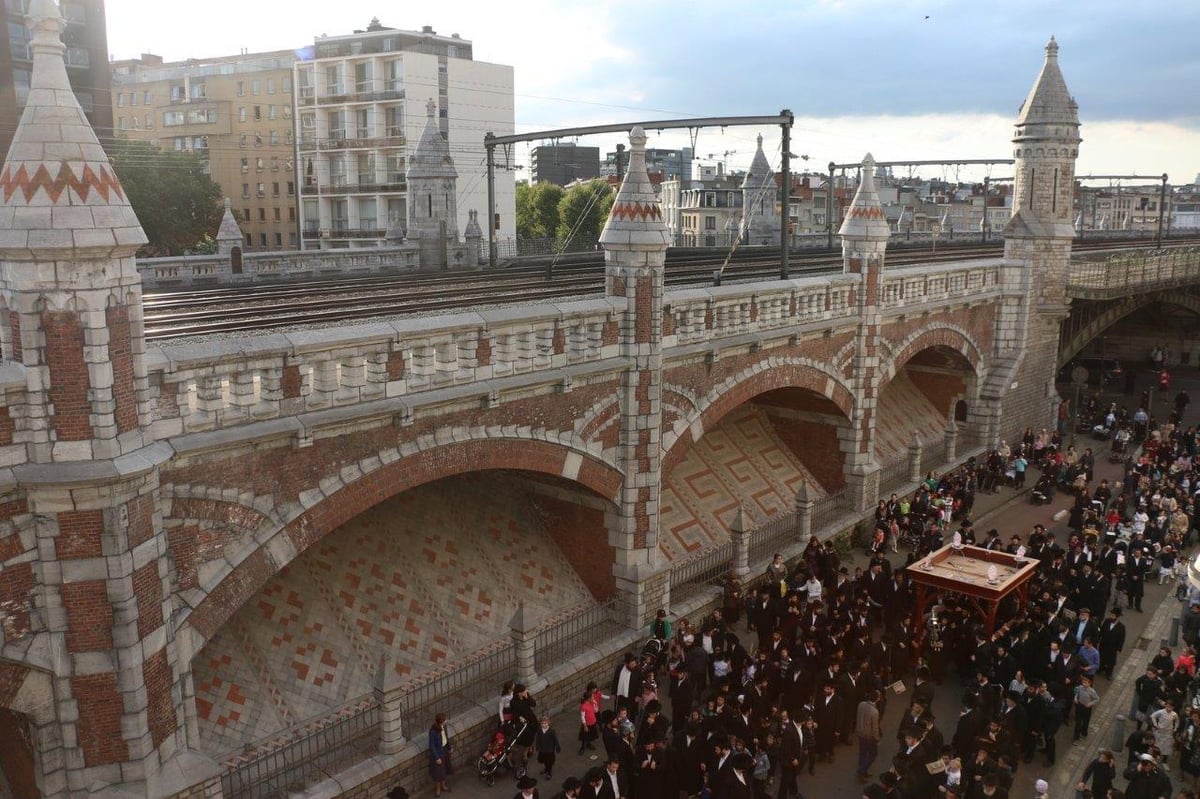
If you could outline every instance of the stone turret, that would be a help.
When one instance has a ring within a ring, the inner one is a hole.
[[[626,364],[619,391],[620,413],[617,458],[625,477],[618,499],[616,514],[610,514],[609,542],[615,549],[614,575],[617,588],[625,602],[626,622],[635,628],[644,624],[655,606],[665,605],[668,573],[662,569],[658,548],[662,411],[661,386],[664,267],[670,238],[657,197],[646,170],[645,133],[640,126],[631,130],[629,166],[600,238],[606,261],[606,294],[620,304],[619,347]]]
[[[243,235],[232,209],[231,199],[225,198],[225,208],[216,238],[218,249],[218,254],[224,257],[230,257],[236,248],[240,252],[243,240]]]
[[[478,221],[477,209],[470,209],[469,214],[469,220],[464,233],[464,240],[467,246],[467,255],[468,265],[475,266],[481,262],[483,256],[480,249],[483,238],[483,233]]]
[[[436,105],[431,99],[426,105],[427,115],[425,127],[416,149],[409,159],[407,178],[409,223],[406,237],[419,243],[422,268],[437,266],[446,267],[450,264],[446,249],[458,242],[456,195],[457,172],[450,154],[449,143],[441,132],[436,114]]]
[[[23,391],[9,386],[4,442],[9,476],[7,502],[27,508],[28,514],[3,520],[19,529],[8,542],[31,541],[36,577],[29,589],[36,612],[26,630],[0,625],[5,658],[31,656],[27,664],[52,673],[53,695],[34,736],[36,780],[41,795],[163,795],[182,778],[178,765],[187,746],[184,702],[187,664],[180,658],[170,623],[172,586],[158,500],[160,465],[172,454],[169,447],[154,442],[144,352],[142,290],[133,255],[147,241],[128,199],[68,82],[61,37],[65,24],[53,0],[34,0],[30,9],[33,65],[29,97],[0,177],[0,338],[9,378],[24,381]]]
[[[745,234],[745,243],[757,245],[779,245],[779,218],[776,208],[778,193],[774,172],[771,168],[762,147],[763,138],[760,134],[757,138],[757,147],[755,155],[742,183],[742,198],[743,202],[742,217]]]
[[[874,182],[875,161],[869,152],[862,160],[860,184],[839,231],[842,240],[844,273],[861,275],[861,283],[855,296],[859,313],[850,381],[859,398],[848,428],[838,432],[841,448],[845,456],[845,472],[847,491],[855,509],[866,510],[874,502],[877,494],[879,466],[875,461],[872,443],[875,439],[880,359],[877,349],[881,319],[879,306],[881,281],[890,230]]]

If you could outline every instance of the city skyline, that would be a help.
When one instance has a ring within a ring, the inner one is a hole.
[[[1048,9],[1036,3],[889,2],[811,2],[792,7],[752,2],[735,15],[714,3],[648,6],[619,0],[578,10],[545,0],[524,6],[520,17],[492,5],[466,1],[409,16],[362,0],[349,0],[313,15],[281,15],[282,3],[235,5],[229,0],[213,0],[210,12],[180,28],[161,5],[141,0],[107,0],[109,52],[118,60],[149,52],[174,60],[309,46],[317,35],[347,35],[376,17],[386,26],[415,31],[429,24],[441,35],[457,33],[474,44],[474,58],[515,67],[517,131],[679,117],[773,114],[786,107],[795,112],[793,171],[824,171],[828,161],[855,162],[868,150],[882,161],[1011,157],[1011,125],[1042,60],[1044,43],[1054,34],[1062,49],[1059,60],[1083,122],[1079,174],[1169,174],[1172,184],[1192,183],[1200,169],[1200,112],[1180,88],[1200,84],[1200,60],[1188,46],[1188,37],[1200,24],[1200,8],[1168,3],[1151,15],[1132,15],[1128,4],[1067,2]],[[777,129],[730,128],[701,131],[696,146],[698,161],[725,160],[731,170],[748,166],[759,131],[773,169],[780,165]],[[976,181],[986,173],[983,168],[925,170],[924,176]],[[651,132],[650,146],[677,147],[689,144],[686,133]],[[611,151],[620,137],[596,135],[579,141]],[[518,147],[511,162],[528,167],[528,147]],[[993,178],[1008,175],[1007,167],[992,167]]]

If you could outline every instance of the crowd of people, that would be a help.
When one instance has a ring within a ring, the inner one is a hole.
[[[557,796],[591,799],[646,799],[681,796],[732,799],[800,796],[807,776],[831,767],[840,746],[857,747],[855,770],[865,799],[1005,799],[1026,763],[1053,767],[1069,730],[1074,745],[1096,734],[1090,720],[1127,648],[1124,613],[1142,613],[1146,582],[1175,580],[1196,531],[1197,467],[1195,430],[1168,423],[1150,434],[1125,459],[1123,480],[1094,482],[1094,462],[1050,434],[1027,433],[1020,442],[926,480],[913,495],[880,501],[866,567],[849,570],[832,544],[813,541],[793,564],[777,555],[751,589],[731,578],[720,606],[698,624],[660,612],[648,631],[655,646],[626,655],[607,686],[589,685],[579,698],[577,744],[596,763],[584,774],[567,778]],[[1159,651],[1136,682],[1137,713],[1124,768],[1103,750],[1077,788],[1082,799],[1196,799],[1200,785],[1200,701],[1195,698],[1196,647],[1200,646],[1200,597],[1179,580],[1176,597],[1195,603],[1184,619],[1182,652]],[[962,543],[1021,555],[1039,564],[1025,606],[1012,594],[1000,603],[995,629],[989,630],[973,605],[951,593],[940,594],[922,617],[915,618],[915,595],[903,567],[916,562],[956,533]],[[1067,534],[1056,535],[1041,524],[1027,531],[976,530],[970,518],[976,494],[1020,484],[1028,466],[1073,495]],[[555,732],[522,686],[506,686],[499,721],[518,719],[524,732],[513,756],[531,772],[517,783],[519,798],[537,797],[539,778],[548,783],[567,731]],[[948,691],[961,698],[957,719],[934,716],[934,694]],[[888,762],[878,762],[880,741],[892,735],[899,752]],[[1185,792],[1173,795],[1168,771],[1187,784]],[[435,760],[431,771],[440,791],[447,789]]]

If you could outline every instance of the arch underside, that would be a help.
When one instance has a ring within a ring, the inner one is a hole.
[[[1073,315],[1077,310],[1084,316],[1079,322],[1071,318],[1064,322],[1064,334],[1061,339],[1057,366],[1061,368],[1082,352],[1093,342],[1114,326],[1140,311],[1156,304],[1161,304],[1181,308],[1200,317],[1200,292],[1195,288],[1181,290],[1162,291],[1131,296],[1114,302],[1077,303],[1072,306]]]

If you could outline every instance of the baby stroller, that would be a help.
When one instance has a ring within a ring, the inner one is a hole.
[[[1126,454],[1128,435],[1125,431],[1121,431],[1113,438],[1108,459],[1110,463],[1120,463],[1124,461]]]
[[[1054,500],[1056,490],[1054,478],[1051,474],[1043,474],[1038,481],[1030,493],[1030,503],[1035,505],[1048,504]]]
[[[525,730],[526,724],[520,720],[506,721],[493,735],[485,751],[480,757],[477,764],[479,778],[489,786],[494,785],[497,773],[502,769],[512,771],[517,780],[526,775],[526,766],[513,762],[512,755],[518,739]]]

